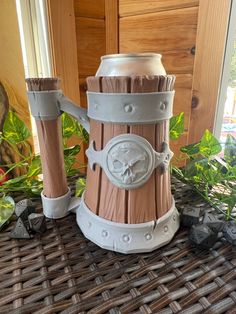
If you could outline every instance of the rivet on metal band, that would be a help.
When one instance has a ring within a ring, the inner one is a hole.
[[[154,169],[158,167],[162,169],[162,171],[167,171],[170,160],[173,155],[167,143],[163,142],[163,152],[156,152],[148,141],[143,137],[133,134],[124,134],[112,138],[106,145],[104,149],[100,151],[95,151],[94,146],[95,142],[93,140],[86,152],[91,170],[96,163],[101,166],[109,179],[112,183],[120,188],[129,189],[134,189],[140,187],[149,179]]]
[[[88,104],[88,117],[92,119],[107,123],[132,124],[150,124],[157,123],[164,120],[170,119],[172,115],[173,100],[175,91],[168,91],[166,92],[140,93],[103,93],[87,92]]]

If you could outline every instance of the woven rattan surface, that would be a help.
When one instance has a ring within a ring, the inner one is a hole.
[[[179,313],[191,314],[196,313],[236,313],[236,249],[220,239],[210,251],[200,251],[190,246],[187,240],[187,229],[181,229],[170,244],[151,253],[141,254],[125,255],[104,250],[84,238],[77,226],[73,213],[63,219],[47,221],[47,231],[42,235],[29,240],[13,240],[8,237],[14,225],[14,221],[0,235],[0,314],[9,313],[35,313],[39,314],[54,313],[61,313],[65,314],[74,313],[158,313],[162,314]],[[177,207],[181,209],[186,206],[201,206],[210,211],[210,207],[203,202],[190,188],[175,180],[173,187]],[[38,201],[38,211],[42,207]]]

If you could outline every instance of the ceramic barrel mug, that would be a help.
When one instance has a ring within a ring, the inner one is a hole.
[[[86,237],[103,248],[125,253],[142,252],[151,251],[169,242],[179,228],[179,216],[171,192],[169,163],[173,154],[169,147],[169,120],[172,115],[174,93],[173,88],[175,76],[167,75],[161,61],[161,55],[150,53],[148,54],[128,54],[110,55],[102,57],[100,66],[95,76],[87,78],[88,92],[87,90],[88,112],[75,106],[59,89],[51,91],[36,91],[32,89],[28,92],[32,114],[36,119],[55,118],[59,117],[61,111],[66,111],[76,117],[90,133],[90,142],[86,154],[88,158],[86,189],[81,200],[70,199],[69,190],[58,197],[49,197],[42,192],[44,211],[48,217],[58,218],[66,214],[71,207],[76,209],[77,223]]]

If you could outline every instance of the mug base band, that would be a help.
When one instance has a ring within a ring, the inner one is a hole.
[[[77,223],[86,238],[87,238],[102,248],[126,254],[133,253],[149,252],[154,250],[169,243],[178,229],[179,227],[179,214],[175,206],[174,198],[173,200],[172,206],[167,213],[157,220],[138,224],[129,224],[119,223],[107,220],[96,215],[88,208],[84,201],[84,197],[83,196],[80,205],[76,211],[76,215]]]

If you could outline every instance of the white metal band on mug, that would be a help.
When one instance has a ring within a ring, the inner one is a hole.
[[[87,110],[83,108],[79,107],[72,101],[69,98],[65,97],[61,90],[55,90],[51,91],[27,91],[32,116],[37,120],[51,120],[55,119],[60,116],[62,112],[66,112],[70,114],[76,118],[85,129],[89,132],[90,127],[89,126],[89,120],[87,116]]]
[[[179,227],[179,215],[175,205],[174,199],[172,197],[172,205],[166,214],[156,220],[149,221],[147,222],[134,224],[120,223],[108,220],[94,214],[87,206],[84,200],[84,196],[82,196],[81,204],[76,210],[76,218],[79,226],[85,237],[91,240],[102,248],[127,254],[130,253],[134,253],[149,252],[170,242]]]
[[[88,104],[88,116],[89,118],[103,122],[125,124],[149,124],[156,123],[159,121],[170,119],[172,116],[172,112],[174,95],[175,91],[168,91],[166,92],[140,93],[105,93],[87,92]]]
[[[155,168],[160,167],[163,171],[167,171],[170,160],[173,155],[167,143],[163,142],[163,152],[156,152],[148,141],[143,137],[133,134],[122,134],[124,135],[119,135],[113,138],[108,142],[103,150],[95,151],[94,146],[94,141],[91,142],[89,147],[86,152],[91,170],[96,163],[101,166],[108,178],[112,183],[120,188],[127,189],[134,189],[143,185],[150,177]]]

